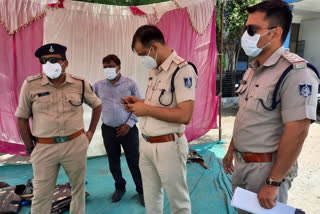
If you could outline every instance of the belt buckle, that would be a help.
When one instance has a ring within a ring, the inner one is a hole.
[[[52,138],[54,143],[56,144],[57,143],[63,143],[71,140],[70,136],[64,136],[62,137],[58,137]]]
[[[247,163],[246,162],[244,158],[242,153],[236,150],[234,150],[234,152],[239,161],[243,163]]]
[[[143,134],[142,135],[142,136],[146,142],[150,142],[149,138]]]

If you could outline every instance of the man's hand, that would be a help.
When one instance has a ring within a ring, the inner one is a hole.
[[[223,159],[223,167],[226,173],[227,174],[233,175],[232,174],[234,169],[233,164],[233,151],[229,150],[228,151]]]
[[[100,103],[100,105],[93,109],[92,111],[92,115],[90,125],[88,131],[86,133],[87,139],[88,137],[89,143],[90,143],[92,139],[94,133],[99,120],[102,109],[102,105]]]
[[[86,132],[86,135],[89,141],[90,144],[91,141],[93,136],[93,132],[89,130]]]
[[[278,193],[279,187],[273,186],[264,185],[262,189],[260,191],[258,195],[258,200],[261,206],[262,207],[266,209],[270,209],[274,207],[276,205],[276,201],[275,199]]]
[[[120,127],[116,128],[117,136],[117,137],[122,136],[123,136],[127,135],[130,129],[130,126],[126,124],[121,125]]]
[[[134,96],[128,96],[125,98],[121,98],[121,102],[123,105],[126,104],[133,104],[139,102],[143,102],[143,99],[138,98]]]
[[[128,112],[133,112],[136,116],[140,117],[141,116],[147,116],[148,106],[145,104],[141,102],[137,102],[133,104],[128,104],[125,106],[125,110]]]
[[[27,147],[26,146],[26,151],[29,155],[30,157],[32,153],[35,147],[36,146],[33,146],[29,148]]]

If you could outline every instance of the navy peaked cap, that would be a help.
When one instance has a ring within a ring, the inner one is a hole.
[[[44,45],[37,49],[36,53],[35,51],[35,55],[38,59],[39,58],[45,55],[58,54],[59,54],[64,58],[66,58],[66,53],[67,47],[64,46],[59,44],[54,43],[51,43]]]

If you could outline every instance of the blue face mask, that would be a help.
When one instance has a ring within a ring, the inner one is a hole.
[[[271,42],[271,41],[264,46],[265,47],[259,48],[258,49],[257,44],[259,41],[260,37],[270,32],[275,29],[273,29],[271,30],[266,32],[261,35],[256,33],[252,36],[250,36],[246,30],[241,39],[241,46],[245,52],[246,54],[246,55],[254,57],[258,56],[264,48],[268,46]]]
[[[109,80],[114,80],[117,76],[118,75],[116,71],[117,67],[113,67],[115,68],[105,68],[103,69],[104,73],[104,77],[108,79]]]

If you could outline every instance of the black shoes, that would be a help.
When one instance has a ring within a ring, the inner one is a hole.
[[[113,203],[116,202],[120,201],[125,193],[126,191],[126,189],[120,190],[122,189],[116,189],[112,196],[112,201]]]
[[[142,206],[145,206],[144,198],[143,193],[139,193],[140,203]]]
[[[126,191],[126,189],[122,190],[120,189],[116,189],[112,196],[112,201],[113,203],[117,202],[121,200]],[[143,206],[145,206],[144,197],[143,193],[138,193],[140,201],[140,204]]]

